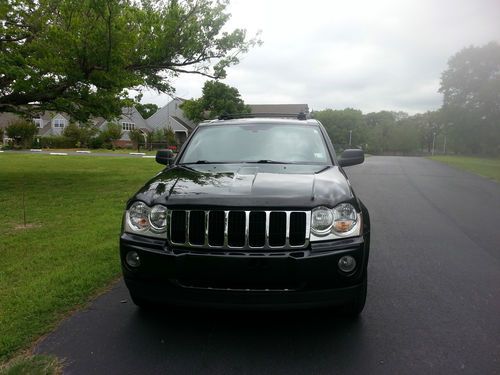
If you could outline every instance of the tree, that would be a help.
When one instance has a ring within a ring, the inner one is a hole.
[[[122,128],[119,124],[113,123],[108,123],[105,129],[101,132],[100,136],[101,138],[108,147],[114,147],[113,142],[121,138],[123,134]]]
[[[359,110],[349,108],[342,110],[337,110],[329,109],[314,112],[314,118],[319,120],[325,127],[333,143],[341,147],[342,148],[355,147],[366,143],[366,130],[364,118],[362,112]],[[351,139],[351,144],[349,147],[349,139]]]
[[[137,152],[140,152],[140,147],[141,143],[144,143],[144,133],[141,131],[137,129],[134,129],[129,132],[129,137],[130,139],[134,144],[137,149]]]
[[[146,104],[142,104],[138,103],[139,104],[135,104],[135,107],[145,120],[146,119],[150,117],[157,111],[159,107],[155,104],[150,103]]]
[[[448,68],[442,73],[439,91],[444,94],[443,107],[442,111],[445,117],[445,122],[448,126],[453,147],[459,152],[474,153],[487,153],[491,154],[500,153],[500,94],[500,45],[494,41],[481,47],[472,46],[464,49],[452,56],[448,63]]]
[[[26,120],[19,120],[12,123],[6,128],[6,133],[8,137],[13,138],[16,144],[24,148],[29,148],[33,141],[34,136],[36,135],[38,130],[35,124]]]
[[[176,146],[177,141],[176,140],[174,131],[170,128],[166,128],[168,129],[164,129],[165,136],[167,144],[167,145],[172,146]]]
[[[205,119],[214,118],[225,113],[229,114],[244,113],[250,113],[250,107],[244,104],[237,89],[217,81],[206,81],[202,90],[202,94],[201,98],[188,100],[180,105],[186,117],[194,122],[199,122]]]
[[[81,129],[80,128],[76,123],[72,122],[69,125],[64,128],[63,132],[63,136],[64,136],[69,139],[72,145],[78,147],[81,145],[82,133]]]
[[[228,66],[238,63],[238,56],[260,41],[255,38],[247,39],[245,30],[226,31],[225,26],[230,16],[227,11],[228,0],[172,0],[168,1],[152,0],[11,0],[0,3],[0,112],[12,112],[31,115],[47,110],[69,113],[76,121],[84,121],[93,116],[100,116],[109,119],[119,116],[122,107],[131,105],[127,89],[151,88],[163,92],[172,93],[174,89],[171,84],[171,79],[182,73],[193,73],[215,78],[224,78]]]

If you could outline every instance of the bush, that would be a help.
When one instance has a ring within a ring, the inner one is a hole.
[[[23,148],[28,148],[32,143],[34,137],[38,130],[35,124],[26,120],[21,119],[16,121],[12,123],[6,128],[6,132],[8,137],[14,139],[15,145],[19,146]]]
[[[89,148],[96,149],[98,149],[103,148],[104,142],[103,138],[100,136],[98,136],[90,139],[88,144]]]
[[[72,140],[67,137],[63,136],[48,136],[46,137],[40,137],[40,143],[35,145],[38,147],[45,148],[70,148],[75,147],[75,146]]]

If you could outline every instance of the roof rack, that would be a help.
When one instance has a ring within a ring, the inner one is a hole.
[[[291,118],[301,120],[307,120],[307,115],[303,112],[297,113],[247,113],[227,114],[223,114],[218,117],[219,120],[225,120],[245,118],[258,118],[262,117],[263,118],[267,117],[276,118]]]

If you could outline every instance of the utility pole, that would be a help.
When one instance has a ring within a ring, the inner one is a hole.
[[[443,154],[446,154],[446,133],[444,136],[443,152]]]
[[[349,130],[349,146],[351,146],[352,134],[352,130]]]
[[[437,133],[433,132],[433,136],[432,149],[432,156],[434,156],[435,148],[435,140],[436,134]]]

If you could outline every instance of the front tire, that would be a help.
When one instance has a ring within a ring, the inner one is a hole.
[[[341,311],[343,315],[348,317],[355,318],[359,316],[363,310],[365,305],[367,293],[367,279],[366,274],[362,282],[361,290],[356,294],[351,302],[346,305],[344,305]]]
[[[130,291],[130,296],[133,303],[140,308],[146,310],[150,310],[155,307],[154,303]]]

